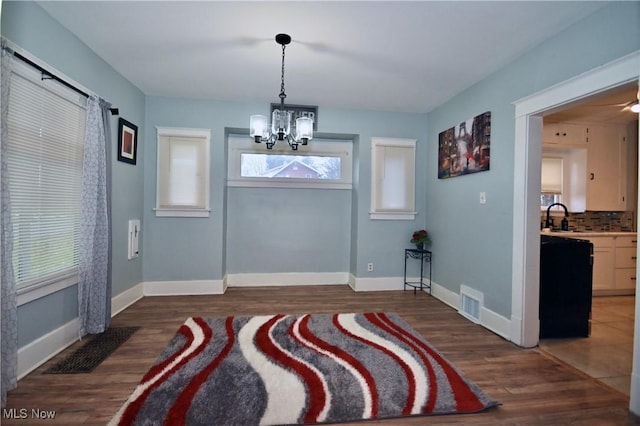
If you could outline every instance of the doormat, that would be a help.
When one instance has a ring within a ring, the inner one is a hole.
[[[46,370],[42,374],[70,374],[89,373],[92,371],[132,335],[132,334],[141,327],[110,327],[102,333],[96,335],[86,342],[83,346],[79,348],[65,359]]]

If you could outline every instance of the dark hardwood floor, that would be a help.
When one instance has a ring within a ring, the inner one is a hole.
[[[77,343],[64,351],[20,381],[17,388],[9,393],[7,409],[35,409],[55,411],[54,420],[12,419],[2,418],[2,425],[53,424],[69,425],[84,424],[105,425],[128,396],[185,319],[191,316],[219,316],[285,313],[394,312],[399,314],[483,390],[503,405],[481,413],[373,421],[368,423],[391,425],[457,424],[474,425],[640,425],[640,419],[628,413],[629,398],[623,394],[536,349],[522,349],[460,316],[456,311],[431,296],[405,291],[356,293],[346,286],[231,288],[222,296],[147,297],[139,301],[115,317],[112,326],[141,326],[139,330],[90,374],[53,375],[41,373],[83,343]]]

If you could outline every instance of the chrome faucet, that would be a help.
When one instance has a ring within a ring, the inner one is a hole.
[[[550,228],[551,226],[550,212],[551,208],[557,205],[562,207],[563,208],[565,212],[565,216],[562,221],[562,228],[560,229],[567,231],[568,229],[568,222],[566,218],[570,215],[567,208],[564,204],[560,203],[554,203],[550,205],[549,205],[547,209],[545,225],[545,228]]]

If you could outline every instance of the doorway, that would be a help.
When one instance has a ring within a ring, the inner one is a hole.
[[[574,102],[621,85],[638,81],[640,76],[637,65],[640,58],[640,52],[636,52],[580,75],[572,79],[515,102],[516,116],[515,125],[514,172],[514,209],[512,282],[511,340],[524,347],[534,347],[538,344],[539,326],[538,316],[539,296],[539,252],[540,248],[539,227],[539,208],[542,126],[542,116]],[[637,371],[640,361],[635,360],[636,368],[631,387],[631,411],[640,412],[640,377]],[[640,357],[640,331],[634,337],[634,352],[636,358]],[[635,316],[640,318],[640,305],[636,303]]]
[[[633,332],[635,312],[635,297],[629,294],[633,290],[613,289],[615,280],[607,280],[611,285],[612,290],[600,290],[594,288],[589,338],[567,338],[541,339],[539,345],[540,349],[627,395],[630,393],[630,379],[633,355]],[[567,123],[585,124],[590,128],[594,126],[606,126],[624,131],[627,135],[628,152],[627,161],[629,187],[624,195],[628,196],[625,212],[613,211],[596,212],[592,211],[579,214],[578,221],[588,225],[590,229],[602,231],[637,231],[637,172],[638,114],[632,112],[630,106],[638,101],[638,82],[632,82],[587,98],[544,117],[544,125],[554,129],[561,127]],[[567,148],[567,144],[551,149],[543,148],[543,155],[553,156],[562,153],[584,152],[586,148]],[[614,194],[618,194],[618,184],[613,182],[604,189]],[[584,190],[587,178],[585,173],[578,187]],[[585,204],[573,203],[582,212],[585,208]],[[633,228],[617,229],[629,224],[633,224]],[[613,223],[620,222],[617,226],[609,223],[610,218]],[[563,123],[556,126],[548,123]]]

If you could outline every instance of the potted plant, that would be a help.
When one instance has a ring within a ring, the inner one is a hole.
[[[422,230],[415,231],[412,235],[412,239],[410,241],[411,243],[416,245],[417,249],[422,250],[424,249],[424,245],[430,243],[430,240],[428,232],[426,230],[422,229]]]

